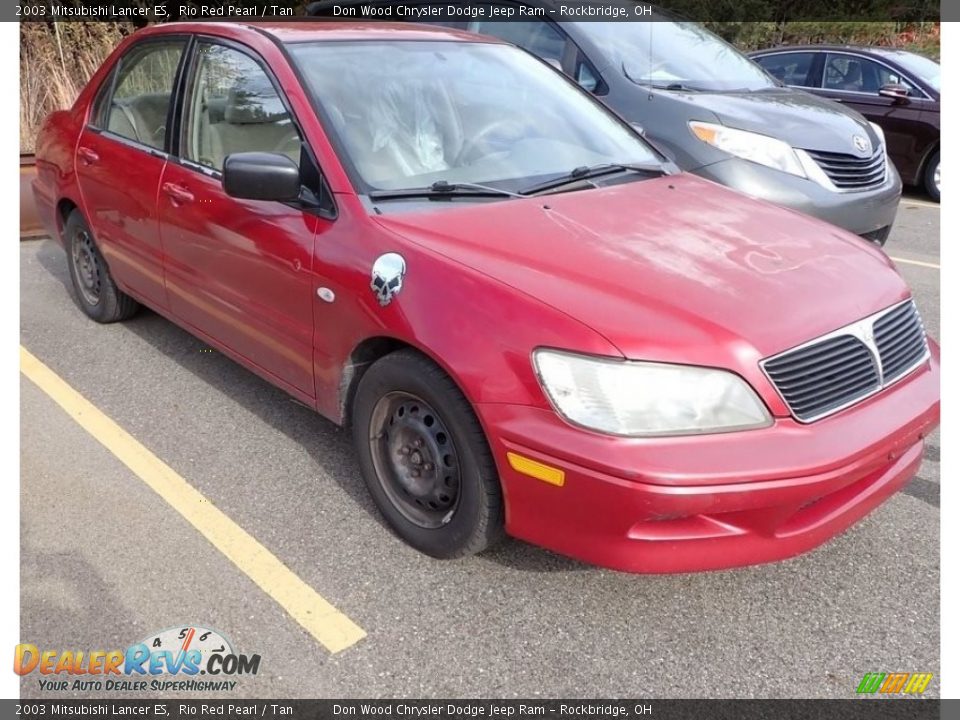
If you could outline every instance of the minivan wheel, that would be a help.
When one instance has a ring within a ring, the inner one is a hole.
[[[353,435],[363,477],[377,507],[393,530],[409,545],[436,558],[457,558],[481,552],[503,537],[502,495],[497,471],[484,434],[470,404],[447,374],[427,358],[412,350],[402,350],[379,359],[362,376],[352,405]]]
[[[133,315],[139,307],[138,303],[118,289],[96,244],[93,235],[79,210],[74,210],[69,216],[64,227],[64,237],[71,280],[81,309],[89,317],[99,323],[110,323],[126,319]]]
[[[925,189],[934,201],[940,202],[940,151],[938,150],[930,159],[927,164],[925,171]]]

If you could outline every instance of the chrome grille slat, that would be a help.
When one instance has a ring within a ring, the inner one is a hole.
[[[835,186],[842,189],[863,189],[882,184],[886,178],[886,157],[884,148],[879,146],[870,158],[862,158],[852,155],[811,150],[806,150],[807,154],[816,162]]]
[[[891,382],[907,372],[927,355],[925,333],[921,319],[914,303],[910,302],[901,306],[874,323],[874,331],[878,350],[883,368],[883,378],[885,383]]]
[[[787,395],[792,395],[807,389],[818,383],[823,383],[819,371],[816,376],[798,380],[794,380],[790,382],[778,381],[778,386],[782,394]],[[851,366],[851,377],[857,372],[865,374],[870,374],[876,372],[871,358],[865,358],[855,366]]]
[[[821,403],[830,402],[848,395],[856,395],[864,389],[876,385],[876,376],[874,372],[869,375],[861,375],[844,379],[822,387],[818,388],[816,392],[794,397],[799,398],[793,401],[798,407],[817,408]]]
[[[777,369],[771,368],[767,370],[770,375],[777,377],[801,371],[809,367],[815,367],[819,370],[829,369],[838,364],[850,361],[843,348],[838,348],[833,352],[825,356],[831,361],[825,362],[823,356],[805,357],[802,360],[788,366],[781,367],[778,364]]]
[[[761,362],[761,367],[795,417],[802,422],[811,422],[863,400],[903,377],[927,358],[929,354],[922,322],[913,300],[908,300],[893,307]]]

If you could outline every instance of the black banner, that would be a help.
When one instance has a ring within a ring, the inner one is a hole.
[[[168,720],[223,718],[237,719],[252,718],[307,720],[387,718],[401,720],[463,720],[479,718],[554,718],[566,720],[587,720],[614,718],[653,718],[665,720],[930,720],[960,716],[960,700],[887,699],[833,700],[452,700],[209,700],[46,700],[0,701],[0,718],[154,718]]]
[[[324,0],[315,3],[305,0],[21,0],[17,4],[5,5],[0,11],[0,21],[123,21],[141,24],[177,20],[302,20],[309,15],[326,18],[411,20],[417,18],[437,21],[470,19],[507,22],[546,18],[557,22],[586,21],[628,22],[684,19],[708,22],[767,22],[778,23],[802,21],[919,22],[960,19],[960,3],[947,4],[941,11],[940,0],[665,0],[656,3],[634,0]]]

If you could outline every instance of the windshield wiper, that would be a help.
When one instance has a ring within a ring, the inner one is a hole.
[[[580,166],[574,169],[567,174],[529,187],[521,190],[521,195],[532,195],[549,190],[607,175],[624,172],[634,172],[655,175],[664,175],[668,173],[660,164],[634,164],[606,163],[592,166]]]
[[[475,183],[451,183],[444,180],[440,180],[427,187],[392,190],[375,190],[368,193],[369,198],[376,200],[414,198],[422,197],[431,198],[464,197],[523,197],[523,195],[508,190]]]

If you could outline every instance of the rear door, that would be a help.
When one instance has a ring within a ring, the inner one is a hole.
[[[178,157],[167,164],[162,175],[158,202],[161,234],[166,254],[166,283],[172,311],[180,320],[293,394],[305,398],[313,398],[313,299],[312,260],[315,235],[331,227],[332,221],[293,204],[233,199],[223,191],[221,173],[225,158],[233,153],[255,151],[287,154],[308,174],[309,154],[303,151],[302,136],[274,79],[260,59],[245,47],[215,39],[197,38],[186,79]]]
[[[756,62],[775,78],[787,85],[805,89],[811,89],[820,87],[821,66],[818,61],[823,56],[813,51],[797,51],[795,52],[779,52],[755,58]]]
[[[167,158],[174,86],[188,40],[182,36],[165,36],[141,41],[127,51],[101,89],[78,144],[77,170],[80,188],[89,224],[114,277],[123,289],[155,306],[163,308],[167,305],[163,279],[162,262],[163,251],[157,224],[157,191]]]

